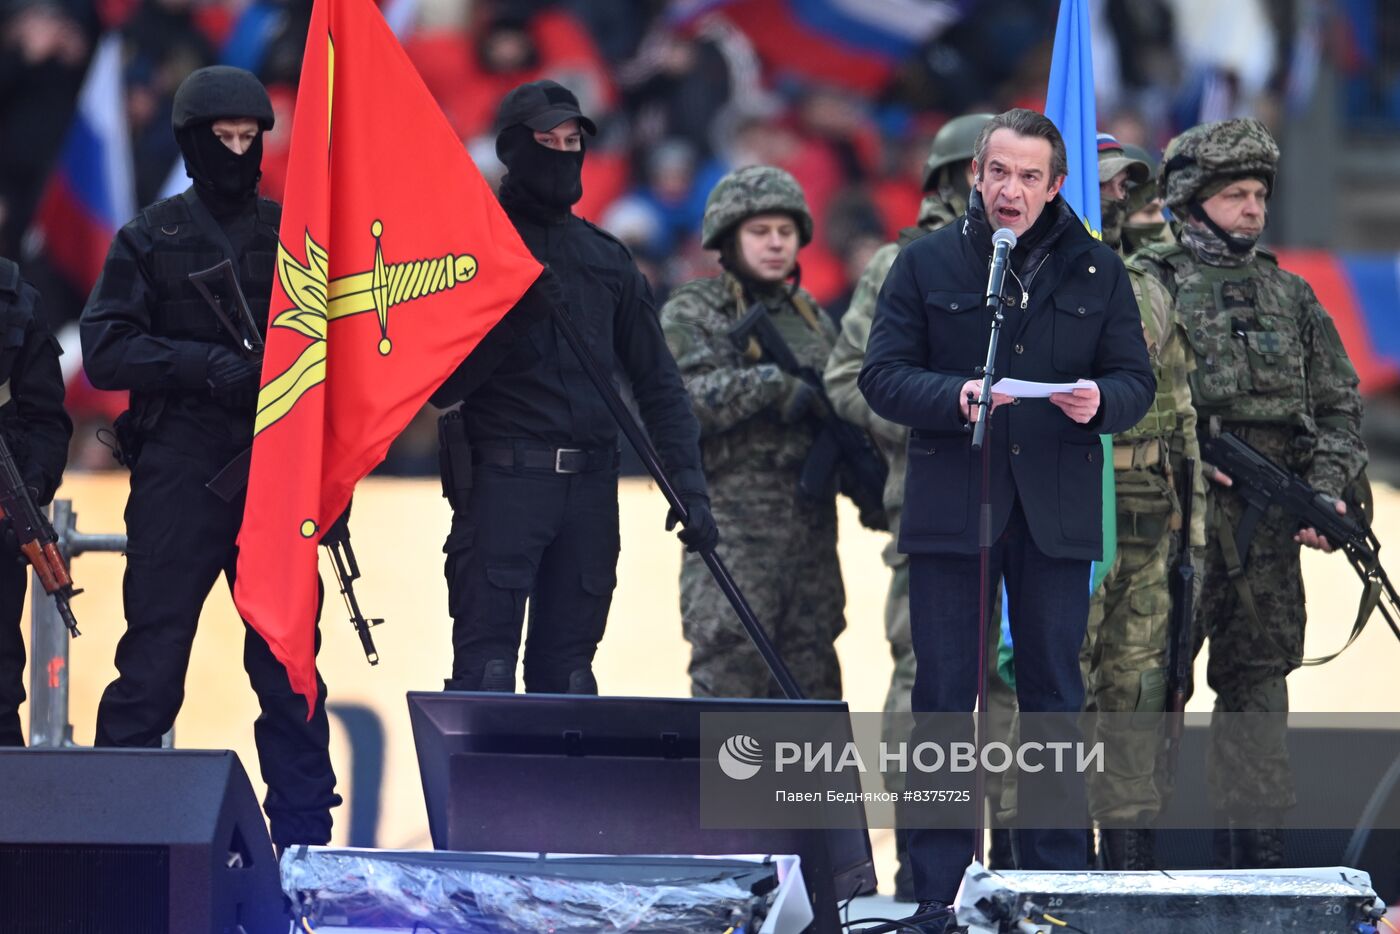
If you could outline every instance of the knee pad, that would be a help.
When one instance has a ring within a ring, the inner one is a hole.
[[[576,669],[569,674],[567,693],[574,695],[595,695],[599,694],[596,679],[590,668]]]
[[[455,691],[477,691],[507,693],[515,693],[515,665],[510,659],[492,659],[485,664],[480,675],[445,680],[444,690]]]

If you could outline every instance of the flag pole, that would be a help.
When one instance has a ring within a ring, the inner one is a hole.
[[[552,306],[554,320],[618,425],[635,449],[672,509],[679,515],[683,524],[688,522],[688,512],[668,476],[651,441],[640,428],[610,380],[589,351],[568,313],[558,306]],[[805,697],[724,563],[713,547],[700,551],[701,557],[723,593],[729,601],[787,700],[801,700]]]

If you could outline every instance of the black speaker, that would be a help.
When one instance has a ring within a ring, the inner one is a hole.
[[[874,891],[876,882],[862,805],[854,804],[860,829],[722,829],[701,827],[701,716],[706,713],[756,713],[800,710],[845,718],[844,702],[524,695],[463,692],[409,693],[408,701],[435,848],[459,851],[497,851],[640,855],[798,854],[815,917],[814,933],[840,932],[839,902]]]
[[[290,919],[283,902],[276,858],[247,775],[232,751],[68,749],[0,749],[0,897],[6,934],[155,934],[172,931],[181,934],[287,934]]]
[[[1290,760],[1301,811],[1311,802],[1327,801],[1330,810],[1351,815],[1336,828],[1288,827],[1283,830],[1284,867],[1346,866],[1367,871],[1377,892],[1390,902],[1400,895],[1400,773],[1400,730],[1376,728],[1330,729],[1322,726],[1301,726],[1288,730]],[[1206,759],[1210,740],[1208,726],[1193,723],[1184,729],[1175,790],[1162,823],[1184,822],[1178,815],[1210,815],[1206,782]],[[1156,861],[1162,869],[1213,869],[1212,832],[1200,829],[1166,829],[1157,833]]]

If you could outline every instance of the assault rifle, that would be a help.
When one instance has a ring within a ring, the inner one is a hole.
[[[1202,442],[1202,457],[1233,479],[1231,490],[1241,497],[1247,507],[1232,537],[1242,566],[1247,564],[1249,547],[1261,518],[1273,507],[1298,529],[1313,528],[1336,548],[1344,552],[1365,587],[1352,633],[1341,649],[1325,657],[1299,660],[1306,665],[1319,665],[1336,657],[1356,640],[1375,609],[1379,609],[1394,634],[1400,640],[1400,627],[1396,620],[1400,612],[1400,598],[1377,559],[1381,544],[1363,517],[1336,513],[1335,500],[1317,491],[1298,476],[1278,466],[1238,436],[1226,432]],[[1247,606],[1252,610],[1252,596]]]
[[[766,357],[786,373],[804,381],[817,392],[825,408],[820,430],[803,465],[799,480],[799,491],[810,499],[823,500],[835,495],[839,489],[857,505],[863,525],[881,531],[888,527],[884,512],[883,493],[889,469],[866,432],[835,415],[825,391],[821,377],[812,367],[802,365],[777,329],[766,306],[760,302],[754,302],[741,320],[730,329],[729,336],[736,347],[743,353],[753,337]]]
[[[1193,639],[1195,569],[1190,544],[1193,509],[1194,478],[1196,470],[1195,458],[1186,458],[1183,462],[1182,477],[1178,493],[1181,505],[1181,535],[1178,559],[1171,577],[1171,608],[1168,683],[1168,712],[1172,715],[1168,720],[1167,743],[1170,771],[1174,773],[1180,745],[1187,690],[1191,675]]]
[[[70,599],[83,591],[74,588],[68,567],[58,548],[58,537],[50,521],[34,502],[34,498],[23,479],[11,449],[4,435],[0,432],[0,516],[10,520],[21,554],[33,569],[46,593],[53,597],[57,609],[72,637],[80,635],[70,604]]]
[[[329,556],[353,627],[361,642],[367,661],[373,666],[378,664],[378,654],[370,631],[371,627],[383,624],[384,618],[366,618],[361,611],[352,585],[361,575],[351,542],[348,526],[349,506],[329,529],[321,541]]]
[[[187,278],[204,299],[228,335],[234,339],[240,352],[249,359],[261,358],[264,348],[264,342],[241,288],[232,262],[226,258],[212,267],[189,274]],[[234,305],[234,316],[230,317],[210,286],[218,287],[230,297]]]

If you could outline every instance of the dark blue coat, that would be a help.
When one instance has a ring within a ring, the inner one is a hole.
[[[1102,552],[1102,446],[1098,435],[1126,430],[1145,416],[1156,391],[1137,306],[1125,268],[1114,252],[1090,236],[1059,198],[1014,251],[1004,294],[1010,300],[996,364],[996,376],[1050,382],[1095,379],[1102,395],[1099,413],[1086,425],[1077,424],[1047,400],[1027,399],[997,408],[990,425],[992,536],[1004,529],[1014,499],[1019,498],[1037,547],[1053,557],[1099,560]],[[971,427],[961,416],[958,394],[965,381],[976,377],[985,357],[991,320],[984,301],[991,248],[990,233],[976,198],[967,216],[906,246],[897,258],[881,292],[858,385],[876,414],[912,429],[899,546],[904,553],[974,553],[978,547],[981,460],[971,453]]]

